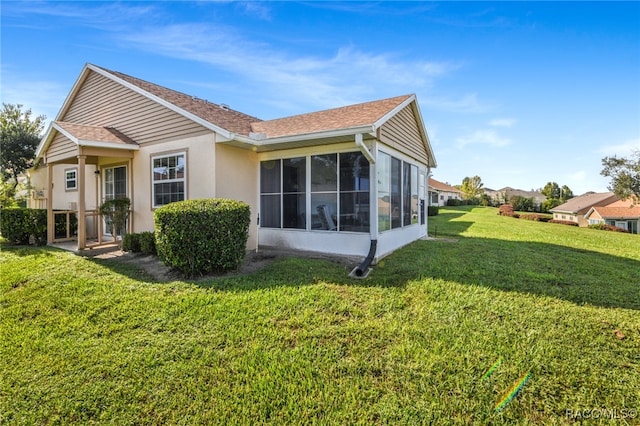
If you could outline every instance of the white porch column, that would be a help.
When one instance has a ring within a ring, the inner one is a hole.
[[[47,162],[48,173],[47,182],[47,244],[52,244],[55,237],[55,223],[53,211],[53,163]]]
[[[86,156],[80,155],[76,158],[78,158],[78,213],[78,239],[77,250],[83,250],[86,246],[86,217],[85,194],[86,184],[85,180],[86,170]]]

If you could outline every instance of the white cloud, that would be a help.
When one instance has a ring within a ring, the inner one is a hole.
[[[463,148],[468,145],[486,145],[494,147],[503,147],[511,144],[511,140],[501,136],[494,130],[490,129],[481,129],[473,132],[473,133],[460,137],[456,139],[456,144],[458,148]]]
[[[446,62],[434,62],[403,59],[392,53],[374,54],[349,46],[338,49],[333,56],[299,55],[275,48],[271,45],[246,39],[233,28],[217,24],[214,32],[208,24],[178,24],[161,27],[151,27],[135,32],[120,35],[122,42],[142,50],[161,54],[171,57],[196,61],[227,71],[244,80],[247,91],[260,90],[261,98],[282,99],[285,93],[291,110],[315,109],[359,102],[379,96],[381,88],[390,96],[410,93],[432,87],[436,79],[456,69],[458,65]]]
[[[513,126],[516,122],[516,120],[511,118],[495,118],[497,119],[492,119],[489,123],[490,126],[497,127],[505,127],[509,128]]]
[[[630,155],[635,151],[640,150],[640,139],[633,139],[621,143],[617,143],[610,145],[605,146],[600,148],[599,152],[605,155],[610,156],[626,157]]]

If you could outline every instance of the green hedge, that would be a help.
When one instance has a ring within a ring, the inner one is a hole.
[[[250,209],[247,204],[239,201],[224,199],[200,199],[172,203],[159,208],[154,212],[156,249],[159,257],[164,263],[177,269],[189,276],[200,275],[216,271],[224,271],[237,269],[244,258],[250,219]]]
[[[429,206],[428,207],[428,216],[437,216],[439,213],[439,206],[435,205],[431,205]]]
[[[32,237],[36,245],[42,245],[46,244],[47,238],[47,211],[40,209],[16,208],[8,208],[0,210],[0,232],[7,241],[12,244],[29,244]]]
[[[152,254],[156,254],[155,238],[155,234],[152,232],[142,232],[140,233],[133,233],[125,234],[123,238],[122,249],[125,251],[130,251],[135,253]]]

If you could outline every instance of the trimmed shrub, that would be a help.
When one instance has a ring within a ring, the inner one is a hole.
[[[122,243],[122,251],[130,251],[135,253],[141,251],[140,234],[134,233],[128,233],[123,236]]]
[[[530,220],[534,221],[547,222],[551,220],[551,218],[550,217],[538,214],[521,214],[520,217],[522,219]]]
[[[514,216],[514,210],[512,205],[508,204],[502,204],[504,205],[500,205],[499,209],[498,214],[502,216]]]
[[[447,200],[447,206],[459,206],[464,204],[462,201],[457,199],[452,198]]]
[[[139,233],[129,233],[124,235],[122,245],[122,250],[137,253],[149,254],[156,255],[155,236],[154,232],[146,231]]]
[[[597,223],[599,224],[592,224],[588,226],[588,228],[593,229],[617,232],[629,233],[629,231],[625,229],[611,225],[606,224],[602,223]]]
[[[150,232],[142,232],[138,234],[139,238],[139,243],[140,251],[145,254],[151,254],[156,255],[156,249],[155,236],[154,232]]]
[[[562,220],[558,220],[552,219],[554,220],[549,220],[548,223],[554,223],[566,225],[571,226],[578,226],[578,223],[570,221]]]
[[[157,209],[154,214],[156,247],[159,258],[166,264],[175,268],[189,276],[201,275],[212,272],[237,269],[244,258],[250,220],[250,209],[247,204],[239,201],[226,199],[201,199],[182,201],[168,204]]]
[[[0,211],[0,232],[7,241],[12,244],[29,244],[31,239],[37,245],[42,245],[46,244],[47,238],[47,211],[40,209],[16,208],[7,208]]]
[[[429,207],[428,205],[428,216],[437,216],[439,213],[439,206],[434,206],[430,205]]]

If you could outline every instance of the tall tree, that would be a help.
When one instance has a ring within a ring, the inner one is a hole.
[[[45,115],[33,117],[31,109],[22,110],[22,105],[4,104],[0,113],[0,170],[4,183],[12,179],[12,191],[18,186],[18,176],[33,165],[35,151],[40,140],[40,135],[44,127]]]
[[[601,171],[601,175],[611,178],[611,184],[608,188],[623,200],[633,197],[640,201],[640,150],[635,150],[629,158],[607,157],[602,159],[603,170]]]
[[[566,184],[561,187],[555,182],[548,182],[545,186],[540,192],[548,198],[542,203],[541,208],[542,212],[546,212],[555,207],[565,202],[569,199],[575,197],[572,191]]]
[[[463,194],[463,199],[469,199],[480,198],[484,191],[483,188],[483,184],[480,177],[476,175],[477,176],[471,177],[465,177],[460,188]]]
[[[549,199],[558,199],[560,198],[561,190],[559,186],[556,182],[548,182],[541,191],[541,193],[547,197]]]
[[[574,197],[574,195],[572,191],[567,185],[563,185],[560,191],[561,191],[560,195],[560,199],[563,203],[570,199]]]

